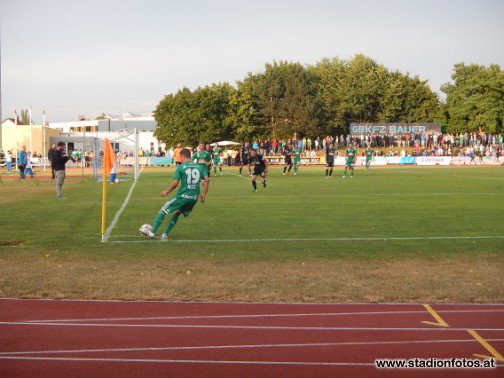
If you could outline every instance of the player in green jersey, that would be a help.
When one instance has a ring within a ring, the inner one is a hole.
[[[357,150],[354,148],[352,143],[349,143],[348,147],[346,150],[346,159],[345,168],[343,176],[343,178],[346,178],[347,170],[350,170],[352,178],[354,175],[354,169],[356,161],[357,155]]]
[[[206,167],[207,171],[207,175],[209,175],[211,167],[211,156],[209,152],[205,150],[205,143],[201,142],[200,142],[198,146],[198,150],[194,155],[193,153],[192,161],[205,167]]]
[[[365,163],[366,170],[369,170],[373,154],[374,154],[374,151],[371,147],[370,149],[370,145],[368,142],[366,150],[365,151],[366,162]]]
[[[182,162],[176,169],[174,174],[172,183],[167,190],[161,192],[161,196],[164,197],[174,190],[180,184],[177,194],[164,204],[159,211],[155,219],[151,230],[146,230],[140,229],[141,233],[153,239],[156,233],[167,214],[171,213],[172,217],[160,237],[163,240],[167,240],[167,236],[177,222],[179,215],[189,216],[198,199],[204,203],[209,187],[209,178],[207,172],[207,168],[203,165],[197,163],[191,162],[191,152],[187,149],[181,149],[180,154]],[[203,181],[204,189],[202,195],[200,192],[200,182]]]
[[[221,158],[222,150],[219,146],[217,142],[212,153],[212,164],[215,177],[217,174],[217,167],[219,167],[220,174],[221,176],[223,175]]]
[[[297,175],[298,169],[299,171],[299,167],[301,160],[301,155],[302,149],[298,147],[292,149],[292,153],[294,156],[293,162],[294,164],[294,175]]]

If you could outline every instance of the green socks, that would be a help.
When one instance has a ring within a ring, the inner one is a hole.
[[[174,214],[169,222],[163,232],[165,234],[169,234],[169,233],[173,228],[176,225],[179,215],[176,215]]]
[[[153,226],[151,230],[155,234],[159,227],[162,223],[166,215],[165,213],[159,212],[156,217],[153,223]]]
[[[298,168],[300,167],[296,166],[294,168],[294,173],[297,173],[298,172]]]
[[[343,175],[346,176],[347,172],[347,171],[345,168]]]

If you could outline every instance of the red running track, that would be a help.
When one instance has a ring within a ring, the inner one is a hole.
[[[446,304],[427,306],[420,304],[309,304],[165,302],[142,302],[0,299],[0,377],[28,376],[47,377],[63,376],[82,377],[96,376],[119,377],[251,377],[410,376],[441,376],[445,377],[504,376],[504,361],[497,361],[497,367],[492,369],[379,369],[375,367],[375,359],[386,358],[438,358],[476,358],[474,354],[501,357],[504,350],[504,305]]]

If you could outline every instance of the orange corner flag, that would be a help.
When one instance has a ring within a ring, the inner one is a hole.
[[[104,182],[106,179],[106,177],[108,177],[113,166],[116,161],[115,151],[113,149],[109,140],[105,138],[104,145],[104,159],[103,163],[104,167]]]

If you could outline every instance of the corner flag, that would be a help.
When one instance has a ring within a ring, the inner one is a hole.
[[[107,178],[110,174],[111,169],[116,161],[115,153],[113,149],[109,140],[105,139],[103,147],[104,156],[103,159],[103,167],[102,190],[102,221],[101,228],[102,242],[105,242],[106,222],[106,187]]]

